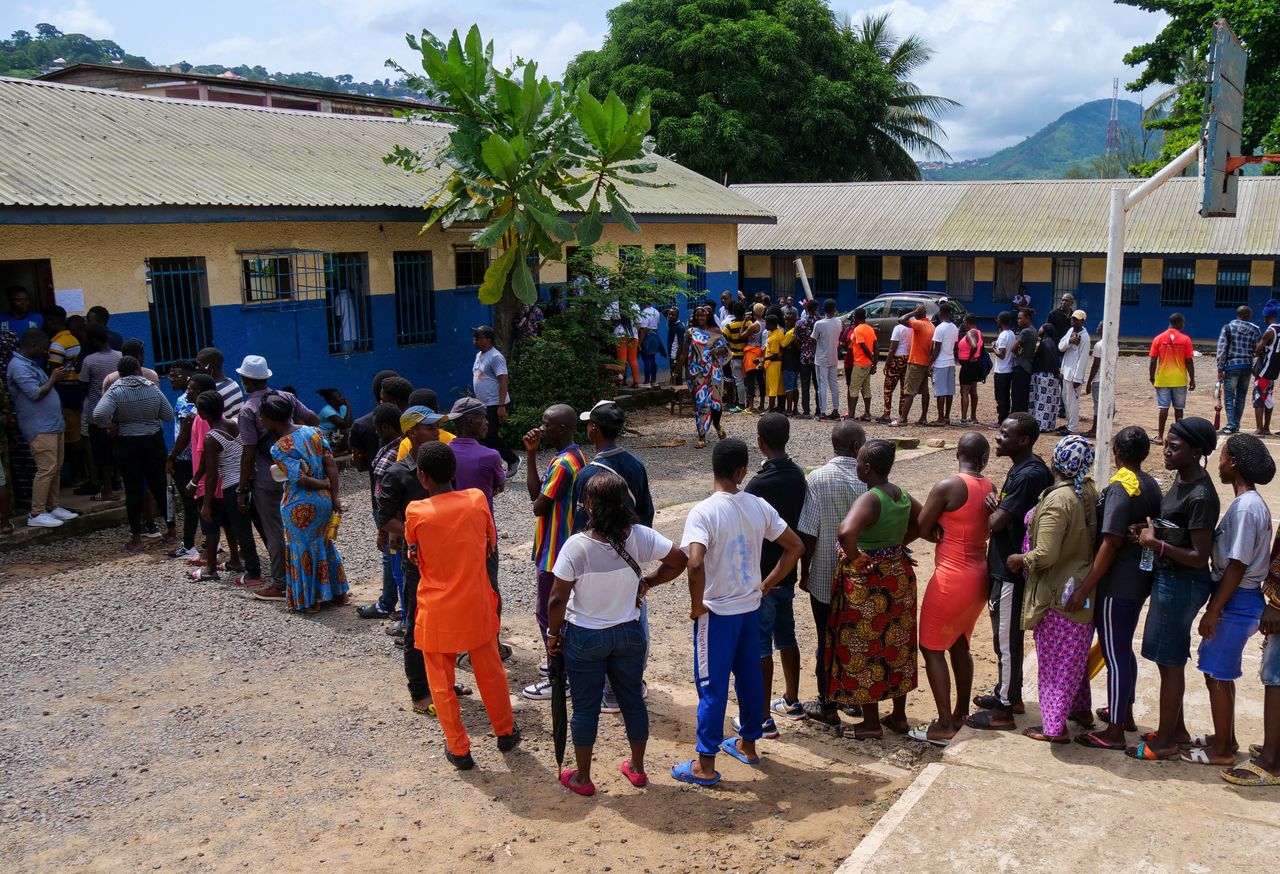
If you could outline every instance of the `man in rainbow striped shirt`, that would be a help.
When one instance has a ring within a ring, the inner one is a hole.
[[[534,540],[533,555],[537,570],[536,618],[545,644],[548,626],[548,599],[555,580],[553,569],[561,547],[572,532],[573,512],[572,492],[574,481],[585,464],[585,458],[574,438],[578,417],[574,409],[566,405],[553,405],[543,413],[541,426],[526,433],[523,442],[526,453],[526,485],[537,521]],[[522,694],[532,700],[548,700],[552,697],[548,668],[544,665],[536,682],[524,688]],[[537,452],[543,443],[550,445],[556,453],[547,466],[543,477],[538,475]]]

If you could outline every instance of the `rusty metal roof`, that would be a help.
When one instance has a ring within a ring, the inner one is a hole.
[[[777,224],[743,227],[739,233],[739,249],[745,252],[801,252],[832,251],[1055,254],[1103,253],[1106,249],[1110,189],[1118,186],[1130,190],[1142,180],[828,183],[824,184],[743,184],[731,188],[778,216]],[[1203,219],[1198,214],[1202,180],[1195,178],[1175,178],[1129,212],[1125,250],[1137,254],[1201,254],[1223,256],[1280,256],[1280,178],[1249,177],[1240,179],[1238,217]]]
[[[445,176],[440,170],[410,175],[381,161],[396,144],[429,151],[443,145],[450,128],[442,124],[376,117],[351,116],[173,99],[19,79],[0,77],[0,207],[158,207],[162,206],[271,207],[417,207],[429,199]],[[663,188],[629,187],[624,191],[637,216],[698,217],[728,221],[771,221],[773,215],[746,198],[671,161],[655,156],[659,169],[645,180],[670,185]]]

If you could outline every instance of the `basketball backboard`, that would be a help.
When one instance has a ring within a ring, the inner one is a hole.
[[[1224,18],[1215,23],[1210,51],[1210,73],[1206,97],[1206,137],[1202,203],[1200,213],[1203,217],[1236,215],[1238,188],[1238,175],[1228,164],[1228,159],[1241,156],[1241,131],[1243,116],[1243,93],[1247,61],[1247,53]]]

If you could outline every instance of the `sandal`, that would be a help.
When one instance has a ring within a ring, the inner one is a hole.
[[[1112,724],[1110,717],[1110,711],[1108,706],[1102,706],[1095,709],[1095,714],[1100,721],[1108,724]],[[1125,732],[1135,732],[1138,730],[1135,722],[1129,718],[1124,727]]]
[[[635,788],[644,788],[648,783],[648,777],[647,773],[641,772],[637,772],[632,769],[630,760],[625,760],[620,763],[620,771],[629,781]]]
[[[1131,758],[1144,761],[1157,761],[1173,759],[1179,755],[1178,750],[1164,755],[1155,753],[1146,741],[1140,741],[1136,747],[1130,748],[1126,748],[1125,755]]]
[[[672,778],[678,781],[704,787],[713,786],[720,782],[721,776],[718,772],[711,778],[703,778],[693,775],[693,760],[687,760],[671,767]]]
[[[1186,751],[1199,747],[1206,747],[1210,744],[1207,736],[1197,735],[1193,735],[1186,741],[1179,741],[1177,744],[1180,750]],[[1143,740],[1149,743],[1155,740],[1157,732],[1154,730],[1143,734]]]
[[[721,751],[750,766],[760,765],[761,759],[758,755],[754,757],[750,757],[739,748],[737,736],[724,739],[719,747]]]
[[[1122,751],[1126,749],[1126,743],[1113,743],[1105,740],[1098,736],[1098,732],[1090,731],[1076,736],[1074,741],[1083,746],[1094,749],[1107,750]]]
[[[855,726],[854,735],[854,740],[883,739],[884,735],[883,730],[875,731],[860,731]]]
[[[433,717],[437,717],[437,711],[433,702],[428,702],[425,706],[420,706],[415,704],[411,706],[414,713]]]
[[[948,739],[937,739],[929,738],[927,734],[931,724],[922,724],[917,727],[909,731],[907,735],[910,739],[914,740],[941,748],[948,747],[951,741]]]
[[[1062,735],[1054,736],[1050,736],[1044,733],[1043,726],[1036,726],[1026,729],[1022,732],[1023,736],[1037,741],[1055,744],[1068,744],[1072,741],[1070,737],[1065,731]]]
[[[1250,787],[1280,786],[1280,775],[1271,774],[1252,762],[1226,769],[1221,772],[1222,778],[1227,782],[1237,786]],[[1232,775],[1233,771],[1242,771],[1254,775],[1251,779]]]
[[[195,582],[204,582],[219,581],[220,578],[215,574],[209,575],[200,570],[193,570],[188,573],[188,580]]]
[[[1206,765],[1216,765],[1218,767],[1224,767],[1219,763],[1213,763],[1209,758],[1209,754],[1207,749],[1202,747],[1196,747],[1182,752],[1179,757],[1181,761],[1188,763]],[[1226,767],[1234,767],[1234,763],[1233,765]]]
[[[964,721],[967,726],[980,730],[1012,731],[1016,729],[1016,724],[1012,721],[1007,724],[996,724],[994,720],[998,714],[994,711],[986,710],[965,717]]]

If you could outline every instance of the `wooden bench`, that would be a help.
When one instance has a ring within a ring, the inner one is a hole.
[[[669,403],[670,413],[674,416],[681,415],[686,412],[692,412],[694,405],[693,396],[688,386],[684,385],[675,386],[670,389],[671,395]]]

